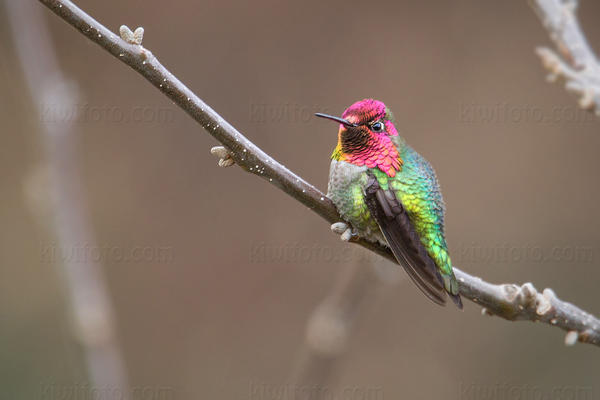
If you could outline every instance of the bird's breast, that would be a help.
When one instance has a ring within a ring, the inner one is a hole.
[[[359,166],[343,161],[332,160],[330,168],[328,187],[328,196],[338,207],[338,202],[343,202],[350,193],[357,188],[362,188],[361,183],[366,177],[365,173],[368,167],[364,166]]]
[[[343,161],[339,161],[333,160],[330,167],[330,171],[328,189],[328,197],[333,201],[344,220],[351,223],[360,232],[361,236],[374,241],[384,241],[376,223],[371,217],[366,203],[364,199],[364,189],[367,183],[366,166],[359,166]]]

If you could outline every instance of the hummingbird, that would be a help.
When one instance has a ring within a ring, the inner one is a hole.
[[[396,259],[419,289],[436,304],[445,305],[448,296],[462,310],[462,302],[459,293],[459,286],[454,274],[444,232],[445,205],[435,172],[430,163],[406,143],[398,133],[392,113],[383,102],[372,99],[364,99],[353,104],[345,110],[341,117],[318,113],[314,115],[339,123],[338,140],[331,159],[327,196],[333,201],[344,221],[331,225],[332,231],[341,235],[341,240],[348,241],[357,235],[390,248]]]

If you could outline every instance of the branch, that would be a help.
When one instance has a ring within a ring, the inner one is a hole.
[[[227,148],[229,156],[244,170],[270,182],[312,210],[331,224],[342,220],[332,202],[319,190],[286,168],[251,142],[207,105],[163,66],[152,53],[141,45],[140,35],[136,36],[128,30],[122,29],[124,41],[67,0],[38,0],[57,15],[84,35],[139,73],[193,118]],[[460,283],[461,295],[483,307],[486,314],[493,314],[512,321],[523,320],[548,323],[568,331],[566,343],[571,345],[576,341],[600,345],[600,320],[573,305],[560,300],[548,288],[540,295],[529,282],[521,287],[513,284],[493,285],[455,268],[455,273]],[[392,261],[397,263],[389,248],[358,238],[354,242]]]
[[[540,57],[545,68],[549,70],[548,80],[554,82],[560,77],[564,78],[566,89],[580,96],[579,105],[585,109],[595,110],[596,115],[600,115],[600,65],[594,53],[588,43],[580,27],[575,14],[578,2],[577,0],[530,0],[530,4],[542,22],[556,46],[560,55],[547,47],[537,47],[536,52]]]
[[[128,380],[125,365],[116,337],[115,317],[103,274],[101,263],[88,257],[81,261],[78,257],[64,257],[62,255],[46,262],[54,264],[67,292],[66,302],[73,321],[74,336],[80,341],[90,380],[95,388],[112,388],[108,397],[123,399],[129,398],[126,389]],[[35,174],[29,192],[33,211],[38,213],[36,220],[51,230],[58,243],[57,253],[74,250],[82,245],[94,246],[95,240],[84,201],[84,192],[78,156],[77,139],[72,117],[40,125],[40,140],[43,145],[45,161]],[[5,4],[17,55],[35,112],[44,115],[44,108],[51,104],[70,109],[76,104],[79,94],[73,82],[65,78],[60,68],[42,10],[32,2],[19,0],[6,0]]]
[[[341,357],[345,352],[354,321],[357,315],[360,304],[364,302],[376,282],[371,265],[358,265],[360,262],[356,262],[342,271],[330,293],[316,308],[309,317],[307,325],[304,344],[289,381],[299,387],[306,387],[327,388],[328,383],[332,381],[336,367]],[[306,392],[295,396],[299,399],[323,399],[319,392],[314,393]],[[357,261],[363,261],[363,257],[358,257]]]
[[[372,253],[360,252],[354,259],[348,267],[340,271],[329,293],[314,310],[308,318],[304,342],[288,382],[298,387],[316,389],[314,390],[297,392],[295,398],[300,399],[320,400],[332,397],[331,392],[327,390],[334,380],[337,367],[347,352],[348,344],[352,335],[355,331],[359,315],[370,297],[385,284],[396,284],[407,277],[404,272],[392,265],[385,265],[385,270],[376,264]]]

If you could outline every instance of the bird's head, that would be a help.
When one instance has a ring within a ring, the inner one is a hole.
[[[338,143],[331,158],[340,161],[345,161],[360,166],[366,166],[370,168],[378,168],[392,177],[402,168],[402,161],[399,155],[399,150],[394,143],[391,138],[399,135],[394,125],[392,113],[383,102],[372,99],[364,99],[353,104],[345,110],[341,117],[337,117],[325,114],[317,113],[316,116],[339,122]]]

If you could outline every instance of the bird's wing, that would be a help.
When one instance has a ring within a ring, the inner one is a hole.
[[[370,212],[377,222],[395,257],[404,268],[412,280],[427,297],[437,304],[445,306],[446,296],[443,280],[434,261],[428,254],[405,209],[400,201],[392,190],[382,190],[377,179],[374,175],[370,174],[365,189],[365,201]]]

